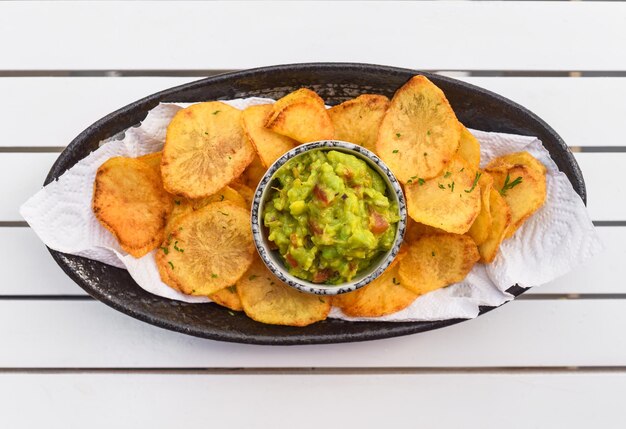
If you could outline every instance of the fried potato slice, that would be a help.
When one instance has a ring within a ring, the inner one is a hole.
[[[255,189],[267,170],[267,169],[262,163],[259,157],[257,155],[248,167],[244,172],[241,178],[240,182],[243,181],[243,183],[253,189]]]
[[[246,208],[251,211],[252,204],[254,197],[255,190],[252,189],[248,186],[244,184],[236,182],[232,182],[230,186],[243,198],[246,204]]]
[[[255,257],[254,261],[248,270],[236,284],[238,293],[245,313],[254,320],[262,323],[295,326],[305,326],[326,319],[331,307],[331,299],[327,297],[302,293],[292,288],[281,281],[270,272],[259,258]]]
[[[458,150],[461,131],[461,126],[443,92],[425,77],[418,75],[409,80],[404,86],[397,90],[382,121],[376,146],[376,152],[402,183],[408,183],[412,176],[427,180],[438,176],[444,167]]]
[[[403,286],[417,294],[422,294],[459,282],[465,278],[480,257],[476,245],[470,237],[463,235],[443,234],[423,237],[411,245],[406,256],[399,263],[398,274],[400,281]]]
[[[199,199],[190,200],[193,210],[197,210],[211,203],[217,202],[228,201],[243,208],[248,208],[246,201],[236,190],[229,186],[226,186],[211,196]]]
[[[409,306],[419,295],[403,287],[399,279],[398,270],[398,263],[389,268],[379,277],[367,285],[355,291],[344,294],[338,295],[333,298],[333,305],[341,308],[344,314],[353,317],[378,317],[397,312]]]
[[[487,170],[499,170],[511,168],[516,165],[525,165],[532,169],[538,173],[545,175],[547,170],[546,167],[529,153],[525,151],[510,153],[493,159],[486,167]]]
[[[500,245],[505,238],[505,234],[511,222],[511,210],[504,199],[499,192],[492,188],[489,194],[490,202],[489,202],[491,222],[488,237],[478,247],[479,253],[481,257],[481,262],[486,263],[490,263],[495,259]]]
[[[470,166],[475,170],[478,170],[480,166],[480,145],[478,141],[470,132],[466,127],[461,124],[461,134],[458,151],[458,155],[462,158],[467,161]]]
[[[230,309],[234,311],[242,311],[243,309],[242,305],[235,286],[229,286],[209,295],[209,298],[214,302],[222,306]]]
[[[160,178],[156,172],[144,162],[133,158],[115,157],[108,160],[100,166],[95,177],[92,207],[95,216],[102,225],[114,235],[123,249],[134,257],[139,258],[156,248],[163,238],[166,218],[171,209],[171,198],[162,188]]]
[[[187,294],[207,296],[236,283],[251,264],[255,252],[249,222],[249,211],[227,201],[211,204],[183,216],[172,226],[170,234],[165,240],[156,255],[156,262],[163,281],[175,289]]]
[[[368,94],[364,94],[335,106],[328,110],[335,132],[334,138],[341,140],[358,144],[373,152],[376,152],[376,143],[381,122],[389,105],[389,99],[382,95]]]
[[[442,234],[446,233],[446,231],[430,226],[419,223],[408,217],[407,220],[407,227],[405,232],[404,241],[410,244],[416,241],[420,238],[427,235]]]
[[[494,188],[499,191],[504,198],[511,210],[511,223],[504,238],[510,238],[525,221],[544,204],[546,195],[546,178],[545,174],[539,171],[534,167],[518,164],[509,168],[505,167],[499,167],[488,170],[494,180]]]
[[[265,123],[265,127],[277,133],[295,140],[300,143],[305,143],[319,140],[332,139],[334,135],[334,130],[332,122],[321,98],[312,91],[305,89],[301,89],[278,100],[272,107],[272,111],[268,116]]]
[[[220,102],[206,102],[196,104],[178,111],[168,126],[162,158],[161,169],[165,189],[172,194],[192,199],[206,197],[215,193],[239,176],[254,158],[255,151],[245,135],[241,126],[241,111]]]
[[[245,133],[254,147],[259,158],[263,166],[267,168],[281,156],[296,146],[298,142],[288,137],[276,133],[269,130],[264,126],[266,118],[272,113],[272,104],[251,106],[245,109],[242,114],[242,122]]]
[[[493,178],[487,173],[483,172],[480,177],[478,183],[480,187],[481,203],[481,210],[469,229],[468,234],[478,246],[488,238],[491,227],[490,197],[493,184]]]
[[[478,184],[478,175],[461,157],[454,157],[452,161],[446,166],[438,177],[425,181],[413,178],[413,183],[405,185],[405,190],[408,214],[414,221],[440,229],[450,233],[463,234],[468,231],[480,211],[480,190]]]
[[[161,166],[162,152],[156,152],[141,156],[136,159],[145,163],[149,166],[156,172],[158,172],[158,175],[161,176],[160,169]]]

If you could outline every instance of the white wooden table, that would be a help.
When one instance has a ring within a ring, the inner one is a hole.
[[[624,398],[626,391],[626,206],[624,121],[626,117],[626,6],[622,3],[561,2],[279,3],[142,3],[30,3],[0,3],[0,280],[0,428],[337,427],[431,427],[625,427]],[[47,171],[65,145],[86,126],[111,111],[148,94],[221,71],[276,64],[314,61],[366,62],[444,72],[509,97],[541,115],[571,145],[587,182],[589,210],[607,249],[603,255],[553,283],[529,291],[514,302],[473,321],[417,335],[365,343],[288,347],[247,346],[197,339],[146,325],[91,299],[57,267],[40,241],[18,215],[18,206],[40,188]]]

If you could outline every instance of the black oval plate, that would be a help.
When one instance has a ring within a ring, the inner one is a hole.
[[[142,121],[150,110],[162,102],[191,102],[259,96],[277,99],[302,86],[315,90],[329,104],[334,105],[364,93],[383,94],[391,98],[396,90],[415,74],[424,74],[444,91],[460,121],[469,127],[482,130],[536,136],[541,139],[560,169],[567,175],[577,193],[586,201],[586,193],[582,174],[572,154],[557,133],[532,112],[509,100],[486,90],[454,79],[417,71],[376,65],[331,63],[311,63],[275,66],[219,75],[159,92],[128,105],[96,122],[76,137],[61,154],[49,172],[44,184],[50,183],[98,147],[98,143]],[[463,321],[459,319],[429,322],[386,323],[382,322],[349,322],[331,319],[302,328],[267,325],[252,321],[242,313],[233,313],[215,304],[188,304],[152,295],[139,287],[126,271],[95,261],[48,249],[65,273],[93,297],[130,316],[157,326],[195,336],[218,340],[245,343],[281,345],[351,342],[398,336],[436,329]],[[517,296],[526,290],[513,285],[509,291]],[[482,307],[480,314],[489,311],[495,307]]]

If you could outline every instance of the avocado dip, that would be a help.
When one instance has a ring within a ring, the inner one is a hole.
[[[350,281],[360,271],[368,267],[378,256],[391,248],[393,244],[399,219],[398,207],[385,195],[388,191],[384,181],[366,162],[352,155],[333,150],[311,150],[291,159],[278,169],[271,184],[272,188],[263,212],[264,225],[269,229],[269,241],[274,243],[292,275],[315,283],[338,284]]]

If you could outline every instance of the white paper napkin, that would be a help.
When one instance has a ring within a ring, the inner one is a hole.
[[[518,230],[514,237],[504,242],[494,262],[488,265],[477,264],[463,282],[421,296],[405,310],[380,318],[349,318],[337,308],[333,308],[329,317],[351,320],[404,321],[424,321],[477,317],[480,305],[497,306],[513,298],[505,290],[512,286],[539,286],[557,278],[601,251],[602,246],[584,205],[564,174],[560,172],[539,140],[531,137],[471,130],[481,144],[481,160],[484,165],[494,157],[507,153],[527,150],[547,167],[547,193],[545,205]],[[117,156],[136,157],[161,150],[164,142],[167,125],[176,112],[189,104],[166,103],[155,107],[139,126],[130,128],[122,134],[101,143],[100,147],[78,163],[59,178],[42,189],[21,206],[20,213],[47,246],[62,252],[82,256],[127,269],[139,286],[153,294],[181,301],[199,303],[211,302],[208,298],[184,295],[170,288],[160,280],[154,259],[154,251],[138,259],[125,253],[111,234],[99,224],[91,209],[93,183],[98,167],[109,158]],[[241,110],[249,105],[272,103],[271,99],[250,98],[223,101]]]

